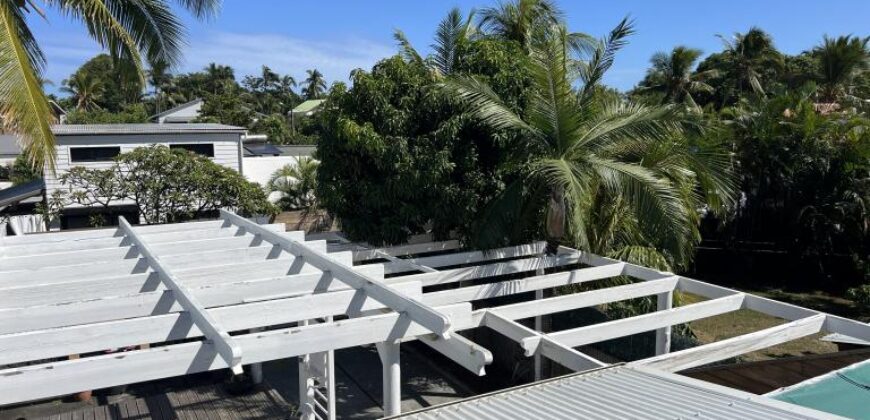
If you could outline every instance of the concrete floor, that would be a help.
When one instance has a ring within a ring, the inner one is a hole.
[[[336,351],[336,368],[337,378],[336,389],[338,418],[347,419],[376,419],[383,416],[381,363],[374,346],[367,346]],[[402,383],[402,411],[406,412],[451,401],[473,395],[473,392],[456,377],[438,366],[439,361],[426,358],[409,345],[404,344],[401,353]],[[294,405],[298,405],[298,395],[297,362],[294,358],[265,363],[263,367],[265,380],[281,394],[284,399]]]

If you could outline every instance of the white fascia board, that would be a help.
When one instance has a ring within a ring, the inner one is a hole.
[[[229,367],[224,359],[218,355],[213,347],[202,341],[124,352],[120,358],[118,354],[104,355],[10,369],[0,371],[0,405],[35,400],[83,391],[184,375]],[[382,315],[233,336],[245,355],[244,364],[257,363],[331,350],[396,340],[430,334],[430,330],[412,321],[404,314],[391,313]],[[458,329],[470,328],[471,320],[471,305],[465,303],[436,308],[442,313],[451,318]]]
[[[433,334],[418,337],[420,341],[447,357],[476,375],[481,376],[485,375],[485,366],[491,364],[493,359],[492,353],[485,348],[458,334],[451,334],[450,338],[446,340]]]
[[[430,331],[448,339],[451,328],[450,319],[432,308],[418,301],[411,299],[393,289],[382,281],[354,272],[350,267],[331,257],[324,252],[316,249],[278,233],[263,229],[257,224],[233,213],[221,209],[221,216],[225,219],[236,225],[243,227],[250,232],[259,235],[266,241],[279,246],[286,251],[302,259],[306,262],[322,270],[331,272],[335,278],[347,283],[352,287],[364,290],[367,295],[383,303],[395,311],[402,313],[407,313],[410,319],[430,329]]]

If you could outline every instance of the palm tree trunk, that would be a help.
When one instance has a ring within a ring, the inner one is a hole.
[[[547,236],[547,245],[545,251],[546,255],[555,255],[562,240],[565,232],[566,212],[564,196],[564,188],[558,187],[551,192],[547,212],[546,230]]]

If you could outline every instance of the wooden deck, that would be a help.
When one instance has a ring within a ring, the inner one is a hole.
[[[764,394],[783,387],[792,385],[802,381],[870,359],[870,349],[864,349],[814,355],[792,357],[755,362],[749,362],[702,368],[692,369],[680,373],[684,375],[756,394]]]
[[[82,407],[64,411],[64,407],[58,405],[56,413],[46,414],[44,409],[40,414],[28,415],[26,411],[4,413],[0,413],[0,418],[14,420],[141,420],[149,419],[158,420],[231,420],[288,419],[296,417],[293,407],[289,404],[271,387],[262,387],[241,395],[231,395],[220,385],[208,385],[191,388],[171,391],[138,398],[129,397],[113,404],[102,405],[86,404]]]

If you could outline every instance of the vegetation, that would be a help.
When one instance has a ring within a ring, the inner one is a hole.
[[[50,129],[52,114],[42,86],[45,57],[28,25],[27,13],[42,13],[40,6],[31,1],[1,1],[0,6],[0,112],[3,116],[3,130],[19,134],[31,160],[40,168],[45,161],[53,169],[55,152],[53,136]],[[179,61],[183,24],[165,0],[116,1],[110,7],[100,0],[59,0],[44,3],[50,7],[55,8],[65,15],[84,24],[92,38],[109,50],[114,62],[126,75],[125,80],[144,81],[143,61],[173,65]],[[214,15],[220,7],[220,0],[179,1],[178,4],[199,19]],[[81,91],[85,86],[83,81],[70,87]]]
[[[43,174],[42,170],[35,168],[31,159],[26,156],[26,152],[17,157],[13,163],[8,167],[8,179],[15,185],[19,185],[43,178]]]
[[[146,223],[167,223],[187,220],[217,211],[222,208],[230,208],[247,215],[274,215],[278,210],[267,201],[265,193],[259,185],[249,182],[238,172],[215,163],[210,159],[185,150],[172,150],[164,146],[152,146],[138,149],[119,155],[112,166],[106,169],[74,168],[62,178],[62,183],[72,192],[66,194],[66,201],[92,207],[108,207],[113,201],[130,200],[135,204]]]
[[[316,187],[318,162],[308,157],[300,157],[294,165],[286,165],[273,173],[267,185],[267,192],[277,192],[281,196],[276,204],[284,211],[302,209],[316,210],[318,206],[315,193]]]

